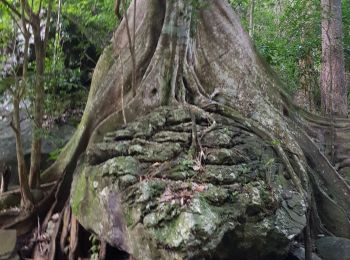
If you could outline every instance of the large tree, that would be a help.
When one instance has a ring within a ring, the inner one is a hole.
[[[64,201],[69,195],[69,188],[79,156],[103,138],[104,134],[115,129],[125,122],[130,122],[160,106],[184,106],[194,113],[201,111],[211,117],[210,113],[215,113],[238,122],[267,142],[272,143],[275,151],[288,173],[296,190],[302,195],[311,215],[312,229],[316,232],[321,232],[350,238],[350,226],[348,220],[348,213],[350,209],[350,188],[320,149],[329,152],[323,141],[327,140],[330,129],[337,131],[336,140],[338,152],[334,154],[338,169],[346,172],[349,165],[346,155],[349,151],[346,133],[350,123],[344,119],[335,119],[331,122],[326,119],[312,115],[296,108],[283,91],[282,84],[274,73],[256,52],[253,45],[226,1],[222,0],[194,1],[179,0],[175,1],[147,0],[139,0],[131,3],[128,14],[129,25],[123,20],[114,35],[113,44],[105,49],[95,69],[88,100],[82,120],[75,134],[61,153],[56,163],[44,173],[44,180],[60,180],[56,187],[56,193],[52,193],[42,204],[47,206],[49,202],[57,198],[51,208],[47,222],[51,214],[62,209]],[[137,76],[134,92],[132,88],[133,62],[129,46],[135,40],[135,48]],[[135,21],[135,39],[130,39],[127,26],[133,27]],[[23,227],[23,219],[8,227]],[[319,146],[312,140],[321,141]]]
[[[322,58],[321,87],[321,97],[322,109],[325,114],[338,116],[347,117],[348,111],[348,102],[345,74],[342,26],[342,21],[341,0],[321,0],[322,16]]]

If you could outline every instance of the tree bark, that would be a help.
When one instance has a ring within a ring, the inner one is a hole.
[[[31,24],[33,29],[36,61],[36,74],[34,92],[35,98],[34,96],[33,111],[34,109],[33,124],[32,143],[31,150],[31,161],[29,177],[29,183],[31,188],[40,188],[40,171],[41,155],[42,135],[41,131],[42,129],[44,110],[44,80],[45,64],[46,50],[48,42],[48,35],[50,23],[52,4],[52,0],[48,2],[46,22],[44,33],[44,37],[42,37],[41,20],[40,13],[36,14],[31,10],[29,10],[31,20]]]
[[[299,83],[300,87],[297,91],[294,96],[294,101],[301,107],[305,109],[310,112],[316,112],[315,95],[315,89],[319,89],[319,84],[317,84],[318,78],[315,68],[314,62],[312,54],[312,48],[307,44],[308,38],[312,29],[310,20],[303,23],[301,30],[301,35],[300,40],[302,53],[298,62],[299,68]],[[306,8],[300,15],[310,18],[312,12],[314,8],[311,1],[306,1]]]
[[[8,191],[8,187],[10,180],[11,174],[11,170],[9,166],[5,163],[4,162],[0,163],[0,173],[1,177],[0,184],[0,194],[1,194]]]
[[[322,16],[322,61],[321,84],[321,99],[322,109],[325,115],[332,115],[336,116],[347,117],[348,113],[348,106],[347,91],[345,79],[344,54],[342,40],[342,25],[341,0],[321,0]]]
[[[16,152],[19,180],[21,196],[21,205],[25,212],[30,211],[34,206],[34,202],[30,190],[27,174],[27,170],[25,162],[23,148],[21,132],[20,117],[20,103],[25,93],[27,84],[28,77],[29,47],[30,34],[28,30],[24,12],[24,7],[21,3],[21,18],[23,34],[25,42],[24,43],[23,66],[22,77],[20,81],[16,84],[15,88],[12,92],[13,98],[13,113],[11,125],[14,131],[16,144]]]
[[[35,95],[34,100],[34,112],[33,121],[31,154],[30,175],[29,182],[31,188],[35,188],[39,187],[40,183],[40,170],[41,154],[42,132],[41,134],[43,119],[43,113],[44,91],[44,65],[45,53],[43,49],[43,43],[41,39],[41,35],[40,26],[38,31],[34,30],[34,37],[36,57],[36,78],[34,91]]]
[[[30,190],[29,185],[23,151],[23,147],[20,129],[20,109],[19,102],[20,100],[16,97],[14,97],[13,102],[14,107],[13,118],[13,127],[15,134],[16,146],[17,164],[18,166],[19,182],[21,190],[21,206],[25,211],[29,211],[34,207],[34,202]]]

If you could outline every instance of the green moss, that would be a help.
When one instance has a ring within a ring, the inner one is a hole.
[[[260,191],[260,195],[261,199],[265,205],[269,204],[271,201],[271,196],[272,194],[268,191],[264,189],[263,189],[261,190]]]
[[[121,157],[116,157],[109,160],[104,163],[102,167],[102,173],[104,176],[109,175],[115,176],[115,177],[119,176],[128,175],[138,175],[139,173],[140,164],[139,161],[134,158],[130,156],[119,156]]]
[[[167,121],[170,124],[177,124],[191,121],[191,117],[188,111],[182,107],[178,107],[180,108],[175,108],[170,111],[168,116]]]
[[[86,177],[82,174],[80,174],[78,178],[77,176],[76,179],[74,186],[75,187],[73,190],[70,204],[71,204],[72,211],[74,215],[78,215],[80,207],[84,200],[85,194],[86,189],[88,188],[87,186]]]
[[[151,114],[147,116],[149,123],[156,128],[162,127],[165,125],[168,112],[169,112],[169,108],[163,107],[160,108],[160,109]]]
[[[193,220],[193,215],[189,213],[182,212],[180,216],[170,221],[168,221],[164,227],[154,229],[154,233],[157,240],[167,247],[173,248],[177,248],[181,246],[190,235],[191,233],[191,229],[194,225]]]
[[[124,216],[128,227],[133,227],[138,223],[142,223],[143,216],[145,215],[145,208],[147,208],[146,203],[146,205],[142,203],[123,203],[124,212]]]
[[[115,58],[113,51],[113,47],[114,46],[110,45],[104,49],[104,51],[99,59],[95,69],[94,72],[92,80],[90,89],[91,89],[88,100],[90,101],[94,99],[97,91],[98,91],[100,84],[105,81],[104,76],[108,73],[110,68],[115,61],[114,56]],[[92,102],[88,102],[88,104],[90,103]]]
[[[162,162],[170,160],[174,158],[182,149],[181,145],[178,143],[167,142],[163,143],[149,142],[145,142],[141,140],[138,140],[139,143],[133,145],[129,147],[129,153],[136,156],[136,158],[142,161],[149,162]]]
[[[172,76],[169,71],[164,78],[162,90],[162,94],[163,94],[161,99],[161,103],[163,106],[168,105],[170,104],[171,92],[171,88]]]
[[[121,191],[134,184],[137,183],[138,179],[138,178],[132,175],[128,174],[127,175],[121,176],[118,180],[118,186],[120,191]]]
[[[136,200],[136,202],[146,202],[160,195],[164,192],[166,185],[166,183],[161,180],[156,179],[152,179],[150,180],[141,182],[138,188],[139,196]]]
[[[151,189],[153,194],[158,194],[164,191],[165,187],[166,187],[166,183],[160,180],[154,180],[150,182],[150,189]]]
[[[208,189],[204,192],[203,192],[201,196],[206,199],[209,203],[212,203],[217,206],[218,205],[220,205],[225,202],[229,197],[229,191],[223,188],[211,185],[210,185]]]
[[[145,227],[153,227],[161,225],[158,223],[166,221],[170,221],[176,217],[179,213],[180,205],[178,204],[164,203],[160,203],[156,210],[156,211],[150,213],[145,216],[143,220]]]

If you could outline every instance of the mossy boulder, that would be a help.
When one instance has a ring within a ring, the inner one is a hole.
[[[301,233],[306,224],[305,213],[307,206],[302,196],[294,186],[272,145],[251,132],[245,126],[216,114],[210,114],[216,121],[216,127],[208,131],[210,124],[209,116],[204,112],[194,112],[184,107],[162,107],[138,119],[134,122],[118,127],[114,131],[105,134],[103,140],[89,145],[76,170],[71,193],[71,205],[74,213],[81,224],[111,245],[128,252],[136,259],[228,259],[233,256],[243,259],[279,259],[288,253],[289,245],[297,235]],[[197,140],[191,140],[193,128],[197,130]],[[197,141],[201,144],[193,147]]]

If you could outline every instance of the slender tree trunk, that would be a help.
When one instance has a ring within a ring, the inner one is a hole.
[[[40,28],[39,31],[34,31],[34,37],[36,57],[36,79],[35,86],[34,113],[34,117],[32,137],[31,155],[30,176],[29,182],[31,188],[35,188],[39,187],[40,183],[40,171],[41,153],[41,149],[42,139],[40,131],[42,129],[43,117],[44,88],[44,62],[45,56],[43,43],[40,37]]]
[[[15,133],[16,147],[16,152],[18,169],[19,181],[21,192],[21,205],[25,210],[29,210],[33,207],[34,203],[32,197],[28,183],[27,173],[26,168],[24,157],[22,141],[20,129],[20,100],[16,97],[14,97],[13,104],[14,108],[13,117],[13,128]]]
[[[44,109],[43,111],[44,103],[44,82],[45,62],[46,50],[48,41],[48,37],[52,7],[52,0],[49,0],[48,3],[45,25],[44,35],[42,38],[41,22],[40,13],[34,14],[31,10],[31,24],[33,29],[35,50],[36,54],[36,80],[35,84],[34,113],[33,132],[32,136],[31,157],[30,176],[29,181],[30,187],[34,188],[38,188],[40,185],[40,174],[41,152],[42,139],[40,131],[42,130],[43,117]]]
[[[24,49],[22,79],[13,91],[13,113],[11,125],[13,129],[15,134],[16,150],[17,163],[19,180],[21,195],[21,206],[25,211],[29,211],[33,208],[34,204],[29,185],[28,181],[27,172],[24,156],[22,140],[21,134],[20,117],[20,102],[24,96],[28,75],[29,46],[30,34],[26,27],[26,23],[24,19],[24,8],[22,5],[22,10],[21,14],[23,35],[25,40],[24,45]]]
[[[299,67],[299,80],[300,88],[295,95],[294,99],[297,105],[307,110],[307,111],[314,112],[316,108],[314,100],[314,90],[315,84],[314,76],[315,74],[313,69],[314,65],[312,54],[310,49],[307,49],[301,58],[298,63]]]
[[[249,36],[252,37],[253,37],[254,33],[254,16],[255,4],[255,0],[251,0],[250,2],[249,19]]]
[[[332,115],[336,116],[347,117],[348,111],[347,89],[346,88],[345,78],[344,55],[342,41],[341,0],[321,0],[322,14],[322,61],[321,84],[321,99],[322,109],[325,115]]]
[[[62,0],[58,0],[57,20],[56,25],[56,32],[54,44],[54,55],[53,59],[54,65],[59,57],[59,51],[61,38],[62,20]]]
[[[11,175],[11,170],[9,166],[4,162],[1,162],[0,165],[0,173],[1,177],[0,194],[4,193],[4,192],[8,191],[8,187]]]
[[[306,1],[306,6],[305,11],[302,12],[301,15],[307,17],[306,21],[303,23],[300,41],[302,48],[302,53],[298,62],[299,68],[299,84],[300,88],[295,95],[294,99],[299,106],[305,109],[310,112],[314,112],[316,108],[315,105],[314,90],[319,87],[317,84],[317,74],[314,68],[314,60],[312,54],[312,49],[307,45],[308,37],[312,29],[310,17],[313,10],[312,1]]]

